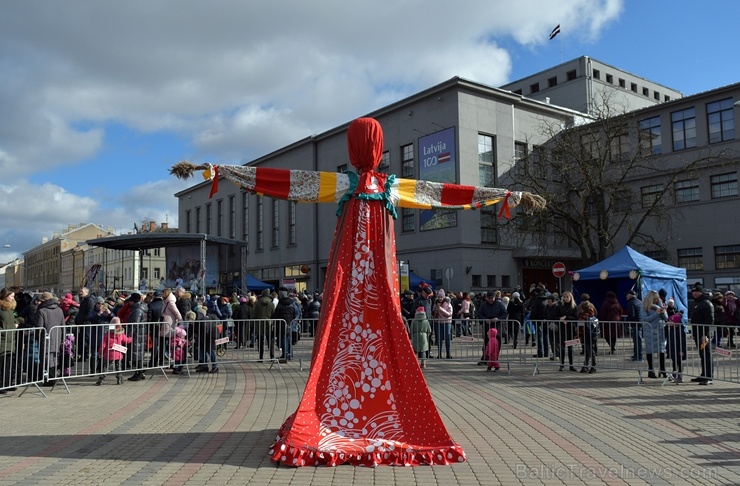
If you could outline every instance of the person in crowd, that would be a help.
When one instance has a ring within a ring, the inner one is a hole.
[[[16,389],[13,385],[16,375],[16,361],[15,357],[16,347],[16,333],[12,332],[0,332],[0,393],[3,394]],[[0,291],[0,331],[15,330],[18,326],[14,313],[16,308],[15,293],[12,289],[4,288]]]
[[[710,329],[714,322],[714,307],[709,298],[704,292],[703,285],[697,281],[691,288],[691,294],[695,304],[689,316],[692,326],[692,333],[696,345],[699,349],[699,354],[701,365],[701,376],[692,378],[691,382],[697,382],[701,385],[708,385],[712,384],[713,369],[711,347],[709,344],[710,336]]]
[[[498,360],[499,359],[500,345],[498,337],[498,329],[494,327],[488,330],[488,343],[486,349],[485,355],[487,366],[487,371],[492,371],[490,370],[498,371],[500,367]]]
[[[574,339],[575,333],[575,329],[578,319],[578,311],[573,294],[569,291],[564,291],[560,302],[558,306],[559,334],[560,363],[559,372],[564,370],[566,350],[566,342]],[[578,371],[573,365],[573,346],[567,346],[567,353],[570,371]]]
[[[219,321],[223,319],[220,308],[219,303],[219,295],[212,295],[214,296],[207,295],[205,300],[208,315],[212,320]]]
[[[306,314],[305,313],[306,318],[305,322],[307,323],[308,331],[310,337],[314,337],[315,333],[316,326],[318,322],[321,305],[320,299],[318,297],[318,293],[313,295],[308,295],[307,299]],[[410,295],[413,297],[413,291]],[[413,298],[412,302],[413,305]]]
[[[738,300],[733,290],[727,290],[723,300],[723,304],[728,333],[728,348],[736,348],[734,341],[734,337],[740,324],[740,306],[738,306]]]
[[[235,349],[239,349],[245,346],[248,340],[251,340],[251,334],[248,320],[252,319],[252,307],[248,298],[242,295],[239,299],[239,303],[234,312],[233,317],[235,324],[235,340],[236,344]]]
[[[216,346],[215,341],[218,336],[218,321],[214,320],[208,312],[206,307],[199,307],[197,313],[196,321],[193,328],[197,351],[199,364],[194,371],[199,372],[203,372],[218,373],[219,369],[216,359]],[[208,360],[212,363],[209,371]]]
[[[429,350],[429,337],[432,331],[431,326],[427,318],[425,308],[420,306],[416,310],[414,317],[410,322],[410,333],[412,348],[416,352],[419,362],[421,368],[426,368],[426,357]]]
[[[62,344],[62,339],[64,332],[65,316],[56,299],[50,292],[44,292],[41,296],[40,301],[36,309],[36,322],[35,327],[43,327],[46,331],[47,339],[42,341],[40,352],[40,356],[48,356],[48,376],[44,378],[44,386],[54,385],[50,382],[57,377],[57,365]]]
[[[660,377],[666,377],[665,364],[665,354],[666,348],[665,331],[664,326],[668,319],[665,306],[662,301],[658,292],[651,290],[644,299],[643,305],[642,320],[645,324],[644,329],[644,343],[647,362],[649,370],[648,375],[649,378],[658,378],[653,367],[653,354],[658,353],[659,355]]]
[[[642,302],[637,296],[636,292],[633,290],[629,290],[626,294],[627,306],[626,313],[633,341],[633,350],[632,361],[641,362],[643,361],[643,326],[641,322],[642,306]]]
[[[193,306],[193,296],[195,295],[181,287],[175,289],[174,293],[176,298],[176,306],[181,315],[181,316],[185,316],[190,310],[194,311]],[[185,328],[187,332],[187,327],[185,327]]]
[[[514,292],[507,307],[508,322],[510,327],[510,335],[513,341],[513,349],[517,348],[521,325],[524,321],[524,305],[519,292]]]
[[[426,315],[429,317],[433,316],[433,291],[431,287],[426,285],[421,288],[419,296],[415,301],[413,308],[424,307]],[[432,327],[432,334],[430,337],[430,346],[434,345],[435,341],[435,330],[433,325]]]
[[[177,299],[175,295],[169,288],[165,288],[161,293],[162,302],[161,315],[159,319],[155,321],[153,313],[150,310],[151,322],[159,322],[155,348],[152,352],[152,356],[156,356],[156,365],[160,366],[165,363],[166,359],[165,353],[169,348],[169,339],[174,335],[176,327],[182,322],[183,317],[177,306]]]
[[[131,338],[130,347],[130,351],[126,354],[131,366],[135,371],[134,375],[128,378],[129,381],[139,381],[145,379],[144,364],[144,358],[147,347],[147,340],[148,336],[147,331],[148,309],[147,304],[143,302],[141,293],[137,291],[133,291],[128,299],[129,310],[126,322],[126,329],[127,335]]]
[[[545,323],[546,292],[544,287],[537,286],[532,292],[529,304],[530,316],[530,320],[534,323],[536,337],[537,353],[532,357],[541,358],[548,357],[548,352],[549,346]]]
[[[725,327],[726,321],[723,303],[723,296],[721,292],[714,292],[711,302],[714,308],[714,324],[716,327],[716,332],[715,336],[712,340],[712,344],[717,347],[722,347],[722,338],[727,332]]]
[[[444,344],[446,359],[452,359],[451,352],[451,331],[453,310],[450,299],[442,288],[437,291],[437,298],[433,306],[433,311],[434,325],[437,338],[437,349],[438,347],[437,359],[442,359],[442,349]]]
[[[493,328],[498,326],[499,321],[503,322],[506,318],[507,314],[506,308],[501,300],[496,298],[496,293],[493,291],[487,291],[483,302],[478,306],[477,317],[483,326],[484,340],[481,359],[479,365],[486,363],[485,354],[488,344],[489,335],[488,331]],[[501,338],[497,333],[496,339],[500,342]]]
[[[407,328],[410,326],[410,321],[415,317],[414,296],[414,292],[408,289],[403,292],[400,300],[402,316],[406,324]]]
[[[288,330],[292,322],[297,317],[295,308],[293,304],[293,300],[289,297],[287,288],[280,287],[278,293],[278,303],[274,310],[272,317],[274,323],[278,344],[282,351],[279,359],[281,363],[287,362],[290,352],[290,348],[291,344]]]
[[[581,296],[581,302],[578,307],[578,316],[579,322],[583,322],[584,336],[584,363],[580,373],[596,373],[596,368],[597,342],[599,326],[596,320],[597,311],[594,305],[590,301],[590,295],[584,292]]]
[[[71,293],[66,293],[62,299],[60,300],[59,305],[63,312],[65,317],[65,322],[70,319],[70,314],[75,315],[78,313],[80,305],[77,301],[75,301]]]
[[[116,374],[116,384],[119,385],[123,384],[122,368],[121,364],[125,356],[118,347],[124,347],[128,344],[130,344],[132,340],[125,332],[118,317],[113,317],[110,322],[108,332],[104,334],[99,348],[98,353],[102,360],[103,364],[101,371],[103,372],[95,383],[98,386],[102,385],[106,376],[104,372],[112,366]]]
[[[553,361],[560,357],[559,316],[560,318],[558,300],[557,294],[553,293],[546,296],[546,303],[544,311],[544,317],[546,321],[546,325],[550,349],[545,351],[549,353],[550,360]]]
[[[601,322],[602,335],[608,344],[610,349],[609,354],[615,354],[616,350],[617,341],[621,333],[621,318],[623,311],[621,305],[618,300],[615,292],[611,291],[607,291],[604,296],[604,300],[599,310],[599,315]]]
[[[269,355],[270,359],[274,359],[274,332],[272,318],[275,308],[268,289],[264,289],[255,303],[253,314],[253,318],[257,321],[255,324],[257,328],[255,333],[258,340],[258,345],[259,359],[261,362],[264,358],[264,348],[266,339],[269,347]]]
[[[187,347],[188,349],[187,332],[183,327],[177,325],[174,335],[170,341],[170,354],[174,362],[172,374],[180,374],[182,371],[183,365],[185,365],[187,360]],[[191,310],[185,318],[188,322],[192,322],[197,317]]]
[[[456,330],[456,336],[458,337],[471,335],[471,317],[473,316],[472,309],[472,301],[469,294],[466,292],[462,292],[459,300],[460,302],[460,308],[457,315],[459,324]]]
[[[89,288],[82,286],[78,294],[80,302],[79,312],[75,318],[74,323],[78,326],[83,326],[89,322],[88,319],[89,314],[95,307],[96,299],[91,294]],[[91,331],[90,327],[78,327],[76,343],[78,350],[78,361],[83,361],[89,358],[89,355],[96,350],[91,348]]]
[[[286,354],[286,359],[292,359],[293,357],[292,349],[300,340],[301,323],[303,315],[303,308],[299,298],[294,291],[289,294],[292,301],[296,316],[290,324],[290,328],[289,345]]]
[[[15,294],[17,303],[16,312],[19,329],[28,329],[22,333],[22,339],[16,339],[16,349],[15,353],[20,361],[17,368],[21,368],[20,375],[25,371],[29,379],[37,381],[42,379],[44,370],[43,360],[46,348],[43,335],[37,331],[31,331],[31,329],[40,327],[38,321],[37,309],[41,301],[41,294],[34,297],[29,294],[23,292]],[[19,301],[23,301],[22,309]],[[58,330],[54,332],[62,332],[62,330]]]
[[[107,332],[110,321],[114,317],[105,304],[105,300],[101,297],[95,297],[95,306],[88,315],[87,320],[91,325],[90,330],[91,353],[93,357],[92,362],[91,369],[99,372],[102,368],[103,364],[100,357],[99,352],[100,345]]]
[[[669,299],[667,312],[668,316],[667,331],[667,350],[668,356],[672,361],[672,370],[671,379],[676,383],[682,383],[682,362],[687,358],[687,346],[686,337],[687,329],[683,321],[684,317],[683,310],[679,311],[675,309],[675,305],[671,305],[672,299]]]

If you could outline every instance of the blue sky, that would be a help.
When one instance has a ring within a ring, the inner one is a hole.
[[[29,0],[22,2],[0,2],[0,203],[6,210],[0,229],[0,262],[15,258],[68,225],[93,222],[122,233],[147,220],[178,225],[176,192],[192,184],[169,177],[168,168],[181,159],[240,164],[312,134],[324,131],[456,75],[496,87],[584,54],[690,95],[740,81],[740,64],[735,60],[740,38],[740,5],[737,1],[545,0],[469,1],[462,7],[448,0],[412,0],[388,2],[278,0],[270,2],[172,0],[76,1]],[[559,23],[562,32],[550,42],[549,32]]]

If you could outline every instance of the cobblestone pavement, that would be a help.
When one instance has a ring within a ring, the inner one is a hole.
[[[267,451],[284,419],[295,410],[308,373],[293,363],[270,369],[268,364],[223,364],[219,374],[194,374],[190,377],[155,374],[148,380],[117,385],[111,377],[99,388],[92,379],[79,379],[69,384],[69,394],[63,386],[45,390],[46,398],[33,387],[20,397],[21,390],[0,396],[2,435],[0,439],[0,484],[111,484],[152,485],[251,484],[258,485],[441,484],[445,485],[536,484],[740,484],[740,386],[717,382],[711,386],[688,384],[660,386],[663,380],[650,380],[638,386],[635,372],[600,372],[590,375],[549,368],[532,377],[532,368],[514,367],[511,374],[488,372],[474,364],[431,360],[425,375],[449,432],[467,452],[468,462],[449,466],[355,468],[350,466],[298,468],[279,467],[268,460]]]

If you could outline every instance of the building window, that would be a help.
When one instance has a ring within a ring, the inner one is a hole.
[[[609,74],[607,74],[606,77],[606,82],[610,84],[613,84],[613,75]]]
[[[696,129],[695,108],[687,108],[687,109],[671,113],[671,117],[673,137],[673,150],[678,151],[696,147]]]
[[[476,274],[472,275],[472,279],[471,286],[474,288],[480,288],[481,286],[481,275],[474,275]]]
[[[721,246],[715,247],[715,269],[733,269],[740,268],[740,245],[731,245],[727,246]]]
[[[677,181],[674,186],[675,188],[675,201],[677,204],[695,201],[699,201],[699,185],[698,180],[685,180],[681,181]]]
[[[656,91],[654,91],[653,96],[655,100],[660,101],[660,93]]]
[[[662,152],[662,141],[660,117],[656,116],[651,118],[640,121],[639,126],[640,144],[643,154],[652,155],[660,155]]]
[[[621,162],[625,161],[629,158],[630,144],[629,136],[626,132],[615,136],[610,142],[610,149],[612,161],[617,162]]]
[[[576,70],[573,70],[566,72],[566,79],[569,81],[575,80],[577,78],[577,74]]]
[[[649,89],[645,87],[643,87],[642,92],[643,96],[649,97]]]
[[[624,189],[615,193],[612,202],[614,210],[620,212],[626,212],[631,208],[632,204],[632,192],[628,189]]]
[[[511,286],[511,277],[508,275],[502,275],[501,278],[501,284],[502,288],[510,288]]]
[[[596,69],[594,69],[593,72],[593,78],[599,80],[600,78],[600,71]]]
[[[290,245],[296,245],[296,215],[297,201],[289,201],[289,214],[288,243]]]
[[[415,229],[415,211],[410,208],[401,208],[402,232],[406,233],[409,232],[413,232]]]
[[[377,171],[382,172],[386,172],[386,174],[389,169],[390,165],[390,152],[388,151],[384,151],[381,156]]]
[[[515,162],[521,162],[526,160],[528,153],[527,144],[523,142],[515,142],[514,146],[514,150]]]
[[[657,184],[655,185],[645,186],[641,188],[642,202],[642,208],[647,209],[653,207],[660,198],[664,190],[662,184]]]
[[[539,87],[539,83],[534,83],[530,85],[530,93],[534,94],[535,93],[539,92],[540,88]]]
[[[279,204],[280,200],[276,199],[272,199],[272,248],[277,248],[279,245]]]
[[[486,187],[495,187],[494,158],[494,140],[493,136],[478,133],[478,150],[479,172],[479,185]]]
[[[158,267],[154,267],[154,271],[153,273],[154,279],[160,279],[161,277],[161,269]]]
[[[485,208],[480,211],[481,229],[481,243],[494,244],[498,242],[497,235],[497,211],[489,208]]]
[[[497,284],[496,283],[496,275],[487,275],[487,287],[488,289],[492,289],[496,288]]]
[[[618,81],[619,87],[624,88],[626,87],[626,82],[625,80],[620,78]]]
[[[196,233],[201,233],[201,208],[197,206],[196,211],[196,217],[195,221],[196,225],[195,230]]]
[[[548,78],[548,87],[553,87],[557,86],[557,77],[552,77]]]
[[[246,192],[242,192],[242,240],[247,242],[247,249],[248,247],[248,240],[249,230],[248,232],[249,224],[249,194]]]
[[[212,222],[211,213],[211,206],[213,206],[209,203],[210,204],[206,204],[205,208],[206,214],[206,231],[205,229],[206,234],[211,235]]]
[[[711,193],[713,199],[726,197],[737,196],[738,192],[737,177],[737,172],[733,173],[729,173],[711,176],[710,180],[711,186]]]
[[[192,211],[188,210],[186,212],[186,233],[191,233],[192,228],[191,227],[191,212]]]
[[[704,269],[703,264],[703,257],[702,248],[687,248],[687,249],[678,249],[678,266],[688,270],[698,270],[700,271]]]
[[[667,260],[667,251],[665,250],[653,250],[651,251],[646,251],[645,250],[644,255],[657,261],[664,263],[668,263]]]
[[[229,239],[235,239],[236,223],[235,195],[231,195],[229,198]]]
[[[403,178],[415,178],[414,151],[414,144],[408,144],[401,147],[401,172]]]
[[[522,95],[522,89],[517,89],[513,91],[513,93],[518,95]]]
[[[667,102],[671,100],[670,96],[666,95],[664,97],[664,102]]]
[[[348,166],[347,164],[344,164],[337,166],[337,172],[342,174],[347,172],[348,170]]]
[[[264,196],[257,196],[257,240],[256,244],[258,252],[264,250]]]
[[[734,139],[734,119],[733,98],[728,98],[723,100],[710,103],[706,105],[707,113],[707,120],[709,135],[709,144]]]
[[[223,225],[223,200],[218,200],[217,203],[217,226],[216,231],[217,236],[221,237],[223,235],[222,231]]]
[[[630,86],[631,91],[637,93],[638,91],[638,85],[635,83],[631,83]]]

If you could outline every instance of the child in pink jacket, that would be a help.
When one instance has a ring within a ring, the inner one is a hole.
[[[180,374],[182,371],[182,365],[186,363],[188,342],[187,339],[187,333],[185,329],[178,326],[175,330],[175,336],[171,339],[170,344],[171,346],[170,355],[174,362],[173,374]]]
[[[487,361],[487,371],[491,371],[492,367],[496,371],[500,370],[498,361],[500,349],[500,345],[498,341],[497,336],[498,330],[495,328],[491,328],[488,332],[489,340],[485,352],[485,357]]]
[[[125,349],[125,345],[131,343],[132,339],[126,335],[118,316],[111,319],[109,330],[103,337],[99,350],[99,354],[103,362],[103,370],[107,369],[113,363],[116,372],[117,384],[119,385],[123,383],[123,378],[121,372],[121,362],[124,357],[124,352],[118,349],[116,345],[121,346]],[[102,385],[106,375],[101,373],[95,385]]]

